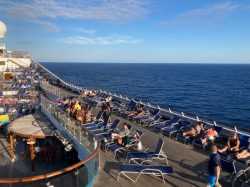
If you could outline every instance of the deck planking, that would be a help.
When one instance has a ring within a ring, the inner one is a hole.
[[[207,147],[204,152],[201,147],[195,146],[194,147],[190,144],[185,144],[180,140],[175,140],[175,138],[169,138],[155,130],[144,127],[139,124],[133,122],[123,118],[115,113],[112,113],[112,121],[118,118],[121,122],[117,128],[121,128],[123,123],[129,124],[133,126],[132,131],[139,130],[145,133],[141,138],[142,145],[144,150],[149,147],[155,147],[158,141],[159,137],[163,138],[164,142],[163,151],[167,156],[169,165],[173,167],[174,173],[173,175],[165,175],[165,180],[166,184],[163,184],[161,177],[157,177],[152,175],[141,175],[137,182],[134,183],[121,174],[118,182],[117,179],[121,163],[127,163],[126,158],[127,152],[117,153],[116,158],[113,158],[114,154],[110,151],[106,154],[102,148],[100,154],[100,165],[98,177],[92,187],[114,186],[133,187],[148,186],[152,187],[157,186],[189,187],[196,187],[205,186],[206,179],[208,175],[207,166],[207,161],[211,152]],[[94,106],[92,108],[92,112],[95,116],[102,108]],[[222,186],[231,186],[232,184],[221,179],[219,181]],[[66,94],[77,96],[75,93],[68,90],[63,89]],[[89,104],[82,97],[77,99],[84,104]],[[221,178],[228,177],[228,174],[222,171],[220,177]],[[239,187],[242,184],[238,178],[235,187]],[[131,178],[135,179],[137,175],[133,174],[130,174]],[[226,142],[217,142],[218,145],[222,146]],[[163,166],[167,164],[162,161]],[[136,150],[130,150],[133,151],[138,151]]]

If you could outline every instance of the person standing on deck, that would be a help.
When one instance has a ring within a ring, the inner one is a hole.
[[[209,174],[206,183],[206,187],[217,187],[221,186],[218,181],[219,180],[220,172],[220,156],[217,152],[217,146],[213,145],[212,144],[211,151],[211,152],[208,164],[208,172]]]

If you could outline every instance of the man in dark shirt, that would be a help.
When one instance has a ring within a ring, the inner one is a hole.
[[[209,174],[206,183],[206,187],[217,187],[222,186],[218,183],[220,172],[220,156],[217,152],[217,148],[214,144],[211,148],[211,153],[210,158],[208,164],[208,170]]]

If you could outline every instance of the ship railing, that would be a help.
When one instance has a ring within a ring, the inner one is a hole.
[[[54,118],[77,140],[82,144],[89,153],[89,156],[88,156],[79,162],[66,168],[56,171],[49,173],[29,177],[9,178],[0,178],[0,184],[9,184],[9,186],[51,186],[58,187],[62,185],[60,184],[65,184],[65,186],[74,186],[78,187],[85,186],[89,186],[93,183],[97,176],[99,167],[100,157],[99,153],[100,149],[100,142],[97,136],[87,129],[80,127],[82,126],[67,114],[55,105],[49,100],[43,96],[41,96],[41,104],[44,109],[53,115]]]
[[[52,93],[58,97],[54,99],[51,100],[57,100],[55,99],[60,98],[64,97],[62,93],[61,89],[60,89],[57,87],[51,85],[44,82],[40,82],[40,87],[50,92],[51,93]]]
[[[81,90],[85,92],[88,92],[92,90],[96,90],[98,91],[101,89],[97,88],[88,88],[75,85],[71,83],[68,83],[60,78],[56,75],[50,71],[42,65],[34,60],[31,56],[29,56],[31,60],[33,63],[37,63],[41,69],[42,69],[53,77],[54,77],[55,80],[59,82],[59,84],[60,84],[68,88],[69,88],[69,87],[73,89],[81,91],[79,90]]]
[[[46,68],[39,63],[37,62],[29,55],[29,57],[33,63],[37,63],[41,69],[45,70],[45,71],[51,75],[56,79],[58,80],[66,86],[67,85],[69,84],[54,74]]]
[[[233,131],[237,131],[240,133],[248,135],[250,134],[250,129],[248,128],[222,121],[196,114],[173,108],[170,106],[155,104],[155,103],[144,100],[138,99],[130,96],[126,96],[121,93],[107,91],[99,88],[100,89],[94,89],[105,93],[107,93],[111,95],[121,99],[128,102],[132,99],[145,105],[152,108],[156,108],[160,109],[164,112],[166,112],[172,115],[175,115],[199,122],[200,121],[202,121],[210,125],[216,125],[221,126],[226,130]],[[82,90],[86,89],[81,87],[71,84],[66,83],[70,86],[76,89],[79,87]],[[49,71],[45,67],[46,71]]]
[[[18,58],[6,58],[8,62],[9,61],[10,61],[20,67],[21,66],[22,67],[26,67],[30,65],[28,64],[27,64]]]
[[[125,101],[127,101],[127,103],[132,99],[136,102],[152,108],[157,109],[155,108],[161,109],[162,112],[164,112],[181,117],[189,119],[195,121],[199,122],[200,121],[204,122],[212,126],[213,125],[221,126],[224,128],[223,129],[231,131],[236,131],[242,134],[249,135],[250,135],[250,129],[246,127],[238,126],[240,125],[233,124],[219,120],[218,120],[200,115],[182,110],[174,108],[170,106],[165,105],[161,105],[151,102],[144,100],[143,100],[129,96],[126,96],[120,93],[110,92],[101,89],[101,92],[108,93],[113,96],[114,96],[119,99],[119,98]]]
[[[52,103],[54,102],[41,95],[41,104],[67,131],[82,145],[91,153],[92,152],[96,149],[97,144],[97,140],[98,138],[93,133],[83,126],[78,123],[80,122],[78,122],[68,114],[61,109],[56,105],[58,103]]]
[[[25,58],[29,57],[28,52],[29,51],[24,51],[10,50],[4,50],[4,57],[15,58]]]
[[[0,72],[8,73],[9,72],[18,72],[21,70],[16,66],[8,66],[6,67],[2,67],[0,68]]]

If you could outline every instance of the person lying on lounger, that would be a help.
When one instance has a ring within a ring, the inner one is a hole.
[[[193,136],[198,135],[202,132],[200,131],[204,131],[204,123],[203,122],[199,122],[194,128],[192,127],[189,131],[185,132],[183,132],[183,136]]]
[[[228,139],[227,144],[224,148],[220,149],[218,149],[218,152],[221,153],[225,153],[226,151],[233,152],[234,152],[234,153],[239,151],[239,148],[240,142],[238,138],[238,136],[236,132],[233,132],[231,137]]]
[[[238,159],[242,158],[246,158],[249,157],[250,159],[250,137],[248,141],[249,143],[248,147],[239,153],[240,152],[236,153],[236,158]]]
[[[124,137],[128,135],[129,135],[130,132],[128,128],[126,122],[125,124],[124,122],[123,127],[119,132],[120,133],[113,133],[111,134],[111,138],[112,142],[114,140],[116,140],[120,137]]]
[[[138,116],[142,116],[144,113],[142,105],[138,103],[138,104],[135,110],[126,112],[124,113],[127,114],[128,116],[133,115]]]
[[[213,126],[212,128],[211,128],[204,132],[204,134],[203,138],[200,138],[202,144],[203,144],[209,141],[210,140],[214,140],[217,135],[218,137],[218,134],[214,128]]]
[[[134,142],[138,140],[139,136],[140,135],[136,132],[132,134],[134,135],[132,136],[125,136],[123,140],[124,147],[125,145],[127,148],[130,142]]]

